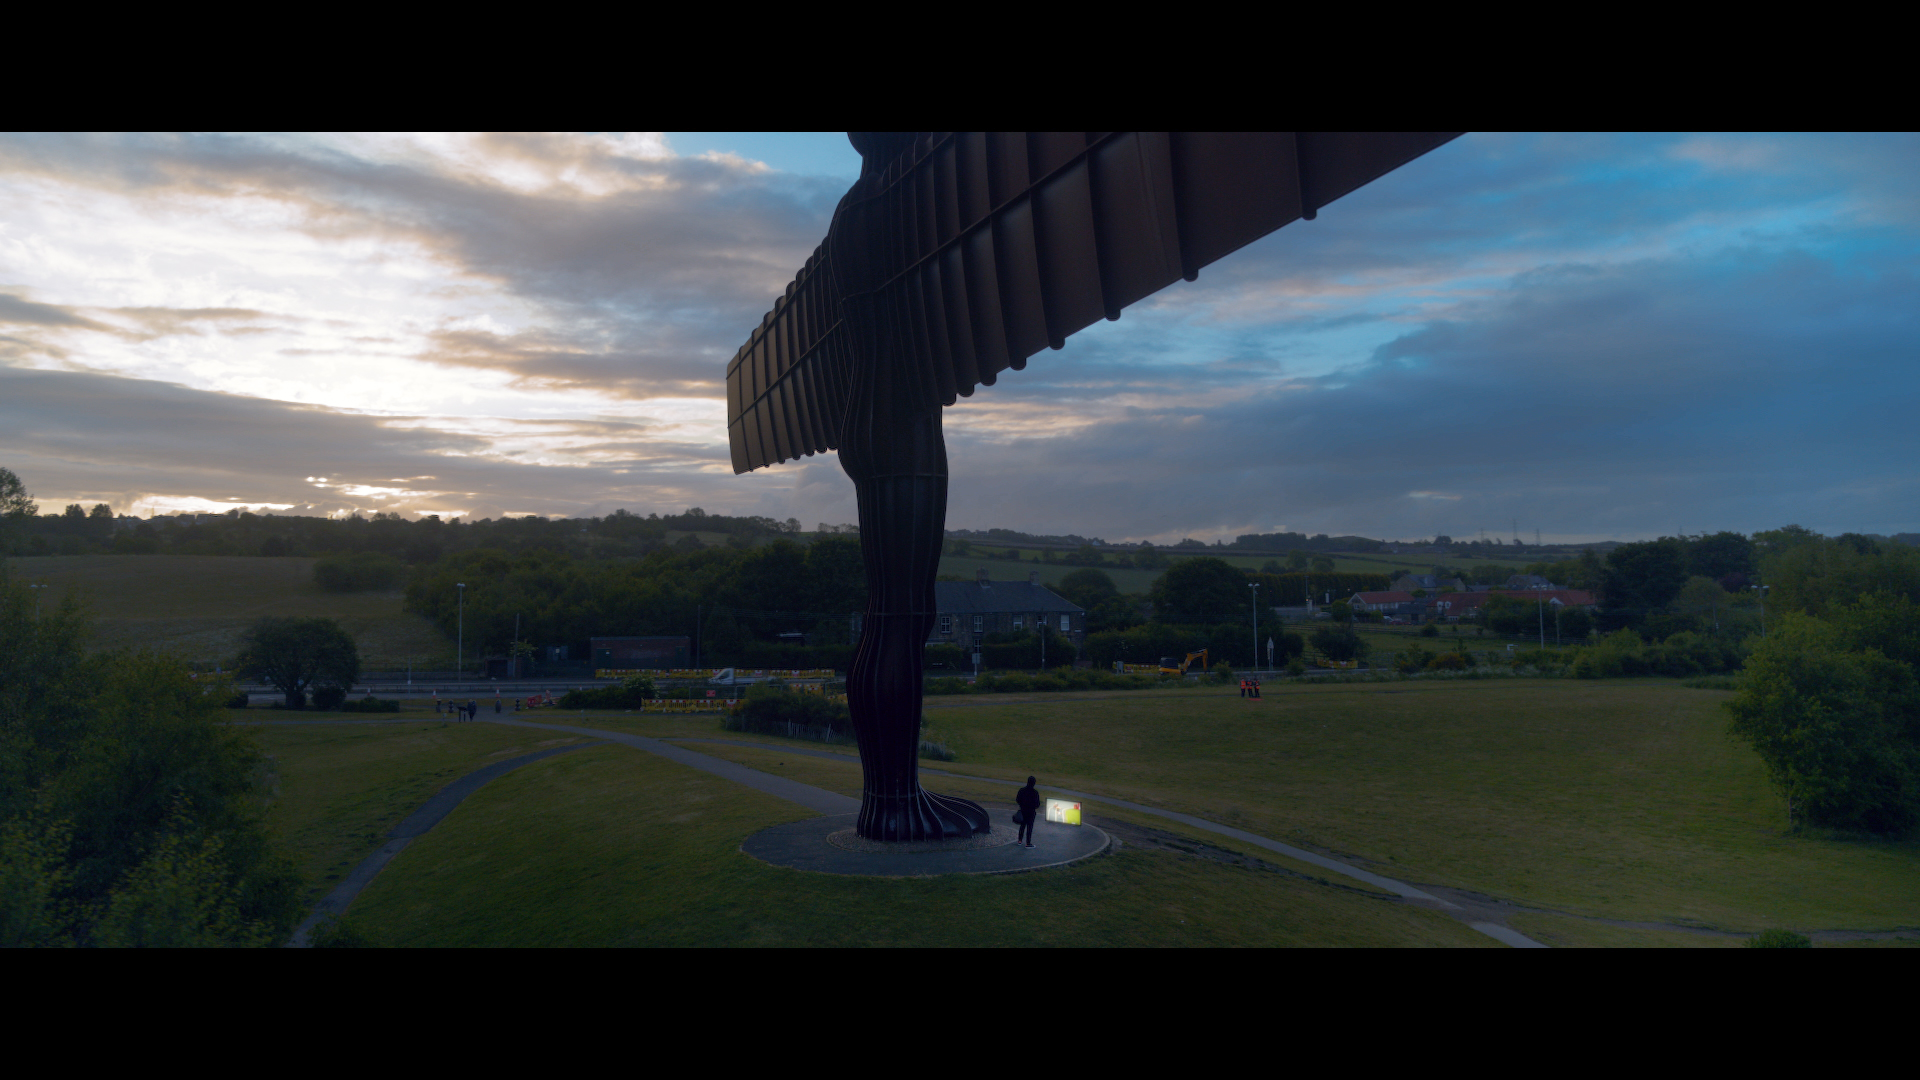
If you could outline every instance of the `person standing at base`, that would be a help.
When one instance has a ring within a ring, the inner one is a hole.
[[[477,700],[470,699],[467,708],[467,719],[470,721],[477,719],[478,709]]]
[[[1033,848],[1032,837],[1041,799],[1036,788],[1037,779],[1029,775],[1025,786],[1016,794],[1016,802],[1020,810],[1019,820],[1020,826],[1015,843],[1024,843],[1026,847]]]

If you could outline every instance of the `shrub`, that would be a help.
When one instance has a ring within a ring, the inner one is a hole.
[[[243,709],[248,707],[249,696],[245,693],[236,693],[225,702],[226,707],[232,709]]]
[[[1746,948],[1812,948],[1812,943],[1809,938],[1788,930],[1776,928],[1766,930],[1748,939],[1744,944]]]
[[[1288,675],[1297,677],[1304,675],[1307,669],[1303,660],[1300,657],[1296,656],[1289,660],[1285,669]]]
[[[1235,681],[1235,672],[1233,666],[1224,660],[1213,665],[1211,672],[1216,681],[1223,683],[1231,683]]]
[[[324,711],[336,711],[340,710],[345,700],[347,693],[346,689],[338,686],[324,686],[313,689],[312,700],[315,708]]]
[[[1310,644],[1328,659],[1336,662],[1352,660],[1364,656],[1369,650],[1368,643],[1348,626],[1326,626],[1314,630],[1309,639]]]
[[[1463,654],[1455,652],[1437,654],[1433,657],[1429,665],[1433,670],[1462,671],[1468,669],[1471,665]]]
[[[1432,663],[1433,655],[1421,649],[1413,649],[1395,656],[1392,660],[1392,665],[1395,669],[1404,674],[1414,674],[1424,670]]]
[[[830,701],[822,695],[793,691],[778,687],[760,685],[749,688],[743,705],[728,715],[722,726],[727,730],[822,740],[851,738],[852,734],[849,707],[843,702]]]
[[[1418,634],[1423,637],[1431,638],[1439,636],[1439,630],[1437,624],[1430,622],[1423,624]]]
[[[398,700],[373,698],[369,697],[360,699],[347,701],[339,706],[339,711],[367,713],[394,713],[400,711],[401,704]]]
[[[620,685],[569,691],[558,700],[558,707],[565,709],[638,709],[656,694],[651,676],[639,674],[627,677]]]

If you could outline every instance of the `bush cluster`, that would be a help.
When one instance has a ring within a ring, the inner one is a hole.
[[[626,678],[620,685],[567,691],[558,701],[558,708],[574,710],[597,709],[636,709],[655,696],[655,687],[652,678],[646,675],[634,675]]]
[[[232,686],[191,674],[178,660],[146,653],[88,653],[89,626],[73,603],[35,619],[33,601],[0,564],[0,761],[0,946],[181,946],[264,945],[283,940],[300,914],[300,880],[290,861],[274,847],[261,818],[262,779],[268,766],[244,729],[228,725],[223,708]]]
[[[794,691],[783,687],[763,684],[749,688],[742,706],[729,713],[722,723],[725,730],[829,741],[846,741],[853,737],[849,708],[845,702],[829,700],[825,695]]]
[[[1742,647],[1726,640],[1689,631],[1675,634],[1660,643],[1648,644],[1630,629],[1622,629],[1604,638],[1594,646],[1580,650],[1569,668],[1574,677],[1589,679],[1644,675],[1661,675],[1685,677],[1727,672],[1739,669],[1743,660]]]
[[[339,707],[339,711],[366,713],[395,713],[400,711],[401,703],[397,700],[367,697],[343,702]]]

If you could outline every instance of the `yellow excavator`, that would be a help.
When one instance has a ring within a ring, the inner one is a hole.
[[[1208,651],[1204,649],[1200,651],[1187,654],[1183,662],[1173,657],[1161,657],[1160,662],[1160,673],[1161,677],[1184,676],[1190,673],[1203,674],[1208,671]]]

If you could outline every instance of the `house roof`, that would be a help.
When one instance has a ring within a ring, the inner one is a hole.
[[[984,584],[977,582],[936,582],[936,612],[943,614],[1004,613],[1084,613],[1084,609],[1059,596],[1042,586],[1028,581],[992,581]]]
[[[1352,599],[1358,602],[1368,604],[1386,604],[1411,602],[1415,599],[1410,592],[1402,591],[1378,591],[1376,592],[1359,592],[1354,594]]]

